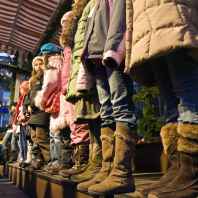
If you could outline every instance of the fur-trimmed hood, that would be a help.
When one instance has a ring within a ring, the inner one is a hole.
[[[77,28],[77,24],[80,18],[85,7],[89,1],[90,0],[80,0],[76,2],[78,3],[74,3],[73,6],[72,11],[69,15],[67,19],[63,21],[63,30],[60,39],[60,43],[62,47],[71,47],[73,46],[74,38]]]

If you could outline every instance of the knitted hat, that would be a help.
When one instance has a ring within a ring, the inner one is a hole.
[[[69,15],[72,11],[67,11],[69,12],[66,12],[63,16],[61,20],[61,24],[63,27],[63,21],[67,19]]]
[[[59,50],[56,46],[51,43],[46,43],[48,44],[44,44],[41,48],[41,52],[40,50],[39,56],[40,56],[44,53],[49,54],[61,54]]]
[[[43,61],[42,57],[41,56],[37,56],[33,59],[32,64],[32,68],[34,68],[34,64],[36,60],[42,60]]]
[[[29,90],[29,81],[25,81],[21,83],[20,88],[21,89],[22,89],[27,93]]]

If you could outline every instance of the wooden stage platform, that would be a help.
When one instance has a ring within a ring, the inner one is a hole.
[[[79,192],[76,188],[76,183],[70,181],[70,180],[62,178],[61,176],[57,175],[52,176],[47,174],[40,171],[34,171],[30,172],[18,167],[14,164],[4,165],[4,177],[6,177],[18,187],[22,190],[28,195],[33,198],[132,198],[136,197],[134,193],[128,193],[111,196],[107,197],[101,196],[96,196],[86,193]],[[157,173],[133,173],[135,180],[136,186],[140,186],[147,185],[152,182],[157,180],[161,177],[162,173],[157,172]]]

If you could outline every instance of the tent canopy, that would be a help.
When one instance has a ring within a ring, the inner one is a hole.
[[[16,50],[23,50],[24,53],[31,52],[33,56],[37,55],[41,46],[45,43],[50,42],[54,44],[60,49],[59,39],[61,32],[60,20],[64,13],[71,9],[72,0],[0,0],[0,52],[4,52],[10,55],[14,54]]]

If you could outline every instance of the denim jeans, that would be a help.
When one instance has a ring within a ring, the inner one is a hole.
[[[14,133],[9,133],[7,131],[3,139],[2,144],[2,149],[7,149],[8,148],[7,145],[8,141],[12,140],[11,141],[11,150],[17,150],[18,148],[17,144],[17,140],[15,136],[14,137]]]
[[[56,132],[51,132],[50,130],[50,149],[51,157],[51,161],[50,165],[59,165],[59,160],[58,162],[59,157],[59,153],[62,145],[62,142],[60,134]]]
[[[24,126],[20,125],[20,132],[19,136],[21,148],[21,155],[22,153],[23,162],[25,162],[27,158],[27,146],[26,131],[26,126]]]
[[[198,124],[198,63],[193,60],[188,54],[187,49],[180,49],[168,55],[163,57],[157,58],[151,61],[152,69],[159,91],[160,97],[163,103],[164,109],[164,120],[165,124],[171,123],[175,123],[186,124],[184,123],[193,124]]]
[[[120,124],[125,125],[129,127],[134,131],[136,131],[136,120],[134,112],[134,105],[132,100],[133,88],[133,82],[128,75],[123,74],[124,64],[121,64],[118,70],[111,70],[106,67],[102,65],[98,68],[95,70],[96,86],[98,91],[99,99],[99,100],[101,104],[101,116],[102,122],[101,126],[102,128],[107,127],[112,128],[110,129],[115,130],[115,128],[116,124]]]

